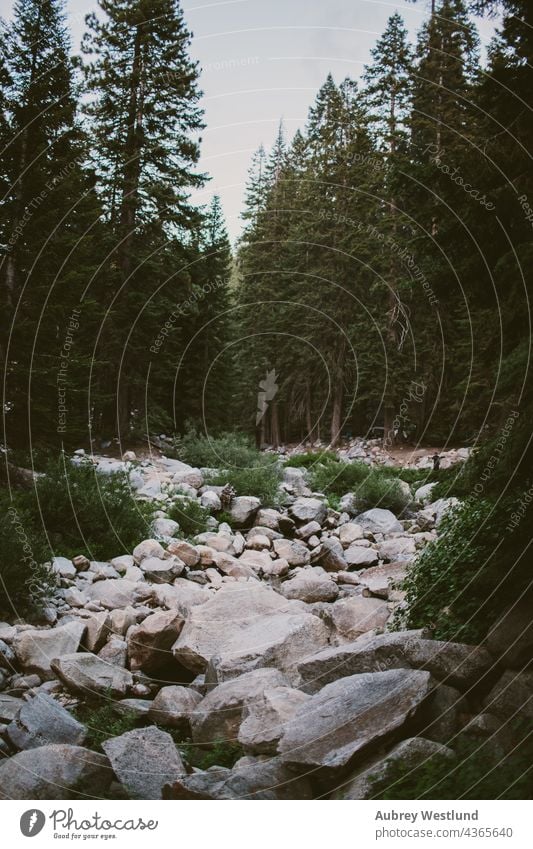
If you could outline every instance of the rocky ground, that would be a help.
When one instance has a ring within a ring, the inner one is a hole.
[[[490,741],[496,755],[513,746],[505,721],[523,702],[533,683],[533,672],[517,673],[532,636],[521,629],[519,610],[494,629],[486,646],[436,642],[429,631],[389,631],[391,616],[403,597],[398,585],[418,551],[437,536],[440,521],[453,500],[431,502],[431,483],[412,493],[408,519],[379,508],[357,515],[352,495],[346,493],[337,512],[328,507],[323,496],[309,491],[304,469],[284,468],[285,507],[279,511],[263,508],[255,497],[235,497],[230,506],[231,525],[217,522],[221,488],[204,485],[203,472],[162,456],[138,463],[127,453],[122,460],[95,458],[102,474],[126,467],[139,498],[154,499],[160,504],[151,535],[131,552],[104,563],[57,557],[52,564],[59,584],[41,623],[0,623],[0,797],[18,799],[65,799],[82,796],[157,799],[236,799],[370,798],[373,776],[385,777],[397,761],[414,766],[437,752],[454,759],[454,742],[463,737]],[[176,486],[213,511],[212,529],[191,540],[180,539],[178,526],[164,514],[165,500]],[[99,751],[87,747],[92,720],[79,721],[79,707],[109,703],[118,717],[130,716],[132,729],[104,740]],[[189,754],[194,748],[209,751],[230,743],[240,755],[233,766],[193,767]]]

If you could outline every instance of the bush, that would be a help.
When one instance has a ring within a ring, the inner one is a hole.
[[[213,766],[225,767],[231,769],[237,760],[243,756],[244,752],[242,748],[239,744],[225,741],[218,741],[213,744],[208,746],[203,746],[199,744],[187,743],[183,743],[179,742],[178,745],[184,757],[190,765],[203,770],[206,770]]]
[[[133,712],[127,712],[119,715],[113,708],[113,702],[110,698],[82,703],[72,712],[77,720],[87,726],[88,731],[85,746],[97,752],[102,752],[102,743],[109,739],[130,731],[139,726],[139,721]]]
[[[47,463],[44,475],[38,478],[34,489],[30,491],[17,491],[12,496],[4,490],[0,495],[0,505],[3,509],[0,521],[0,607],[5,608],[15,605],[19,608],[38,606],[51,591],[56,581],[43,564],[56,555],[70,557],[84,553],[91,559],[107,559],[121,553],[129,553],[148,533],[153,507],[134,499],[126,473],[101,475],[89,464],[74,467],[63,455]]]
[[[166,511],[169,517],[178,523],[180,527],[178,534],[180,538],[183,536],[192,537],[207,530],[207,521],[210,516],[209,510],[201,506],[196,499],[192,498],[183,497],[175,499],[170,507]]]
[[[491,741],[482,744],[471,741],[460,741],[456,747],[457,759],[452,761],[441,755],[435,755],[415,768],[397,763],[392,765],[386,780],[377,781],[374,786],[372,798],[384,800],[455,799],[531,799],[533,795],[533,737],[522,732],[523,736],[520,745],[512,752],[491,766],[487,757],[487,750],[491,745]]]
[[[311,452],[307,452],[299,454],[294,454],[285,461],[285,466],[300,468],[310,468],[319,463],[333,462],[337,462],[337,457],[335,453],[331,451],[325,450],[323,451]]]
[[[490,626],[512,600],[519,596],[531,581],[531,564],[528,558],[526,541],[530,533],[527,515],[516,531],[508,530],[508,525],[515,501],[497,503],[470,498],[467,502],[448,512],[440,524],[438,539],[427,546],[412,565],[403,584],[406,595],[406,611],[398,611],[392,624],[397,628],[434,627],[436,639],[476,643],[485,636]]]
[[[315,490],[323,492],[329,497],[333,495],[341,496],[349,492],[353,493],[356,498],[357,507],[361,512],[368,509],[378,507],[389,509],[398,514],[405,508],[409,500],[404,493],[399,480],[395,477],[391,477],[389,468],[374,468],[360,462],[348,463],[336,461],[330,461],[311,469],[311,487]]]

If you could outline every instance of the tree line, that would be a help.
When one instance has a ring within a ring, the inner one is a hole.
[[[511,410],[531,407],[529,371],[531,269],[532,139],[531,7],[525,0],[506,0],[497,7],[502,17],[483,67],[472,12],[491,10],[458,0],[436,1],[412,46],[400,14],[392,14],[359,82],[328,76],[311,107],[306,125],[288,140],[282,124],[268,154],[262,146],[254,156],[247,187],[242,233],[233,260],[219,199],[202,208],[192,202],[191,192],[207,184],[198,168],[203,120],[198,65],[190,58],[190,36],[178,0],[99,0],[99,13],[87,16],[81,56],[73,57],[61,0],[17,0],[12,20],[0,28],[0,218],[4,443],[15,446],[66,445],[149,433],[183,433],[189,422],[212,433],[233,428],[253,434],[259,444],[321,439],[336,445],[343,435],[375,433],[391,445],[398,439],[471,441],[494,431]]]

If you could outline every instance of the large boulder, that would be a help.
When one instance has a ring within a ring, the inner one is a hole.
[[[199,563],[200,559],[200,555],[196,547],[187,541],[174,539],[167,545],[167,551],[171,554],[177,556],[186,566],[193,567]]]
[[[532,615],[533,601],[532,594],[528,594],[507,609],[491,628],[486,639],[486,646],[493,656],[499,660],[504,666],[518,669],[524,666],[533,659],[533,619]]]
[[[171,649],[178,636],[184,624],[184,617],[177,611],[172,610],[168,611],[158,611],[145,618],[141,624],[130,628],[127,635],[128,653],[130,668],[133,672],[141,670],[148,674],[156,672],[173,660]]]
[[[312,799],[312,790],[309,780],[306,776],[297,776],[282,763],[280,758],[271,758],[267,760],[261,760],[251,757],[241,759],[232,770],[220,767],[213,767],[207,771],[194,773],[183,777],[165,787],[163,793],[163,799],[188,800],[225,800],[234,799],[271,800]]]
[[[160,689],[150,707],[147,718],[156,724],[176,729],[184,737],[190,736],[190,716],[202,698],[198,692],[187,687],[176,685],[169,685]]]
[[[339,592],[338,586],[327,573],[318,567],[299,569],[292,578],[282,584],[280,590],[284,597],[288,599],[296,599],[309,604],[317,602],[331,602],[337,599]]]
[[[147,539],[138,544],[133,551],[133,558],[135,563],[139,565],[147,558],[163,558],[165,554],[165,550],[161,544],[161,543],[153,539]]]
[[[239,527],[244,527],[251,524],[255,515],[260,507],[260,499],[249,496],[241,496],[233,498],[230,509],[230,513],[233,524]]]
[[[20,710],[25,703],[22,699],[5,693],[0,693],[0,723],[4,724],[9,723],[16,718]]]
[[[518,672],[507,670],[499,679],[484,701],[485,709],[491,713],[506,719],[512,716],[525,720],[533,720],[533,671]]]
[[[358,540],[363,539],[364,535],[363,528],[359,524],[351,522],[345,522],[339,529],[339,539],[344,549],[347,548]]]
[[[85,742],[87,731],[86,727],[79,722],[55,699],[45,693],[39,692],[28,701],[24,702],[16,718],[8,725],[7,734],[13,746],[18,749],[31,749],[45,745],[58,743],[76,745],[81,745]]]
[[[420,631],[389,632],[371,637],[363,637],[349,644],[328,648],[298,663],[298,671],[308,692],[315,692],[328,683],[344,676],[362,673],[401,668],[426,669],[436,678],[449,685],[465,689],[477,683],[490,668],[492,663],[489,653],[480,647],[424,639]]]
[[[212,656],[220,652],[250,625],[265,617],[272,617],[276,614],[294,610],[294,603],[287,600],[270,588],[257,582],[227,584],[221,587],[214,597],[209,596],[207,603],[191,607],[187,621],[172,650],[175,657],[182,665],[195,672],[203,672]]]
[[[242,716],[243,720],[238,733],[238,741],[246,751],[256,754],[272,754],[276,753],[278,742],[282,735],[286,724],[303,702],[310,697],[299,690],[281,686],[266,690],[259,698],[253,698],[245,702]]]
[[[278,747],[284,762],[295,768],[312,768],[332,773],[355,766],[358,757],[370,747],[380,745],[392,736],[415,715],[431,690],[431,675],[426,671],[392,670],[342,678],[326,686],[310,699],[304,702],[287,725]]]
[[[416,549],[416,543],[412,536],[400,536],[386,540],[378,544],[378,553],[380,558],[386,562],[395,561],[408,561],[413,559]]]
[[[403,527],[394,514],[389,510],[381,508],[374,508],[364,512],[357,516],[356,522],[367,532],[385,534],[395,533],[403,531]]]
[[[111,698],[122,698],[133,684],[133,679],[130,671],[110,663],[90,653],[68,654],[54,660],[51,665],[53,670],[56,674],[71,691],[88,696],[105,695]]]
[[[380,599],[360,596],[354,596],[349,598],[339,600],[332,605],[331,612],[331,617],[339,642],[351,642],[366,632],[384,627],[391,614],[387,604]]]
[[[82,786],[85,797],[100,798],[109,786],[113,776],[107,757],[82,747],[63,744],[51,744],[24,751],[0,762],[0,798],[20,800],[72,799],[72,791]]]
[[[102,747],[112,766],[117,779],[126,789],[130,797],[134,799],[154,800],[161,799],[163,786],[168,782],[172,782],[186,771],[178,751],[170,734],[152,726],[136,729],[103,742]]]
[[[95,613],[84,614],[82,621],[86,626],[86,631],[82,642],[83,646],[87,651],[97,653],[106,643],[112,628],[111,616],[107,610],[106,611]]]
[[[295,501],[289,508],[289,516],[300,523],[306,523],[315,521],[322,525],[326,518],[327,512],[327,508],[323,501],[313,497],[298,497]]]
[[[276,669],[257,669],[232,680],[224,682],[210,691],[195,709],[191,716],[192,737],[195,743],[213,743],[217,741],[236,741],[241,723],[244,705],[261,698],[266,689],[286,686],[288,680]]]
[[[349,546],[344,553],[345,564],[343,568],[347,568],[357,570],[368,568],[378,564],[378,554],[376,550],[370,547],[363,547],[356,543]]]
[[[321,566],[328,572],[336,572],[345,570],[347,566],[342,545],[338,539],[333,537],[324,540],[321,544],[317,559]]]
[[[441,744],[421,737],[411,737],[401,742],[383,757],[377,757],[354,774],[335,792],[333,798],[348,800],[357,800],[370,799],[374,796],[378,784],[383,789],[389,779],[393,782],[397,767],[412,770],[423,764],[428,764],[436,758],[444,758],[452,760],[456,757],[453,750]]]
[[[308,548],[301,543],[285,539],[276,539],[273,543],[273,547],[278,557],[286,560],[291,567],[295,567],[307,565],[310,561],[310,553]]]
[[[76,652],[85,632],[85,624],[80,621],[72,621],[64,625],[47,630],[27,630],[18,634],[14,641],[14,649],[19,663],[25,672],[33,672],[44,678],[52,678],[51,660],[62,655]]]
[[[404,562],[392,563],[372,567],[364,570],[358,574],[358,582],[371,594],[385,599],[389,598],[390,594],[399,586],[406,576],[406,566]]]
[[[107,579],[95,582],[87,590],[87,595],[90,600],[98,602],[105,608],[109,610],[122,609],[130,606],[135,602],[138,585],[136,582],[123,578],[118,579]]]
[[[185,571],[185,564],[177,556],[171,556],[166,558],[158,558],[154,557],[144,558],[140,566],[140,568],[147,579],[156,583],[171,583]]]
[[[173,585],[165,584],[154,584],[151,588],[151,597],[152,603],[158,606],[172,610],[177,610],[183,617],[188,617],[192,609],[198,605],[204,604],[212,598],[211,594],[207,592],[196,584],[184,578],[177,578]]]

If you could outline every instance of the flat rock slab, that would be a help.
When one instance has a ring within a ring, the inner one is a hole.
[[[331,618],[336,631],[337,641],[342,642],[351,642],[361,635],[377,628],[383,628],[390,616],[390,611],[386,602],[380,599],[355,596],[350,598],[340,600],[334,603],[331,608]]]
[[[117,579],[105,579],[94,583],[87,589],[87,595],[90,600],[99,602],[103,607],[109,610],[123,609],[129,606],[134,602],[138,584],[125,578]]]
[[[431,690],[431,677],[428,672],[408,670],[393,670],[385,672],[356,675],[341,679],[328,685],[301,706],[287,725],[279,744],[279,749],[283,762],[292,767],[301,769],[310,767],[330,772],[343,770],[355,764],[358,754],[372,745],[379,744],[396,732],[416,713]]]
[[[12,744],[18,749],[31,749],[46,745],[59,743],[80,746],[84,744],[87,733],[86,727],[79,722],[55,699],[45,693],[38,693],[32,698],[23,704],[17,717],[7,728],[7,734]]]
[[[33,672],[44,678],[52,678],[51,662],[54,658],[77,651],[85,631],[85,623],[72,621],[65,625],[46,630],[28,630],[17,635],[14,644],[17,659],[25,672]]]
[[[4,693],[0,693],[0,723],[9,723],[15,718],[24,703],[22,699],[14,697]]]
[[[180,775],[184,775],[186,771],[178,751],[171,736],[152,725],[141,729],[137,729],[107,740],[102,745],[117,778],[124,786],[132,799],[161,799],[163,785],[176,780]]]
[[[84,654],[68,654],[51,662],[53,670],[68,688],[72,691],[86,695],[107,695],[112,698],[122,698],[133,684],[133,678],[130,671],[107,662],[94,655],[88,653]]]
[[[475,684],[492,665],[491,655],[485,650],[475,646],[424,639],[418,631],[388,633],[360,639],[337,647],[328,648],[299,662],[298,669],[307,692],[315,692],[325,685],[342,677],[353,674],[403,668],[426,669],[436,678],[450,685],[463,689]]]
[[[81,747],[68,745],[53,744],[24,751],[0,762],[0,798],[22,800],[50,799],[59,800],[72,798],[72,790],[82,786],[85,797],[100,798],[109,786],[113,776],[108,759],[103,755]]]
[[[378,508],[374,508],[364,512],[356,517],[356,522],[363,530],[368,532],[386,534],[403,532],[403,527],[394,514],[389,510]]]
[[[245,751],[257,754],[275,754],[277,750],[277,744],[284,732],[285,726],[295,713],[302,703],[311,697],[298,690],[286,687],[276,687],[265,691],[260,699],[252,699],[245,702],[242,716],[243,720],[238,733],[238,741],[243,747]]]

